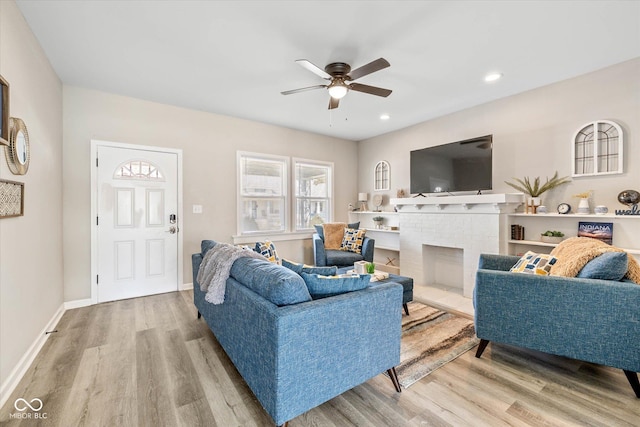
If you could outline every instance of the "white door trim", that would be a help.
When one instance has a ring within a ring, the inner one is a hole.
[[[182,150],[163,147],[147,146],[91,139],[91,146],[90,162],[91,168],[91,215],[90,219],[91,223],[91,300],[92,304],[97,304],[98,300],[97,278],[98,270],[98,252],[97,248],[98,236],[98,228],[96,221],[98,211],[97,170],[96,163],[98,147],[108,147],[155,151],[169,153],[177,155],[177,188],[178,206],[177,211],[178,219],[177,226],[180,230],[177,234],[177,242],[178,246],[177,251],[178,272],[177,279],[178,282],[176,290],[180,290],[183,279],[183,185],[182,158]]]

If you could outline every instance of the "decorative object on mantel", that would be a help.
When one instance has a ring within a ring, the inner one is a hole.
[[[589,200],[590,196],[591,198],[592,190],[590,190],[585,192],[577,194],[576,195],[572,196],[580,199],[578,206],[577,213],[580,214],[589,214],[590,212]]]
[[[540,185],[540,177],[536,177],[532,183],[530,177],[524,177],[524,181],[518,178],[512,178],[517,182],[515,183],[505,181],[506,184],[517,190],[530,196],[527,200],[526,213],[536,213],[537,207],[541,205],[540,196],[545,192],[566,183],[570,182],[569,177],[558,178],[558,174],[557,170],[551,179],[547,178],[546,182],[542,185]]]
[[[361,202],[360,210],[363,211],[363,212],[368,210],[367,203],[366,203],[368,199],[368,193],[358,193],[358,201]]]
[[[569,204],[565,203],[560,203],[557,208],[557,212],[560,214],[569,214],[571,211],[571,207]]]
[[[563,239],[564,235],[565,234],[559,231],[555,231],[547,230],[546,232],[541,234],[541,241],[547,243],[560,243]]]
[[[548,212],[547,206],[541,205],[537,207],[536,213],[539,214],[547,214]]]
[[[404,189],[398,189],[396,194],[397,198],[404,198],[406,195]]]
[[[382,229],[382,225],[384,220],[384,217],[380,216],[376,216],[372,218],[373,222],[374,222],[377,229]]]
[[[20,216],[24,216],[24,183],[23,183],[0,179],[0,218],[7,218]]]
[[[9,84],[0,74],[0,146],[5,145],[9,145]]]
[[[379,194],[377,194],[373,196],[372,200],[375,207],[375,211],[378,212],[380,212],[380,206],[382,206],[384,200],[383,195]]]
[[[596,120],[581,127],[574,136],[572,143],[572,176],[575,177],[599,175],[618,174],[623,173],[623,132],[621,127],[617,123],[607,120]]]
[[[23,175],[27,173],[29,167],[30,155],[30,151],[29,138],[26,126],[22,120],[18,118],[11,117],[9,121],[9,145],[5,147],[5,154],[7,163],[11,172],[16,175]]]
[[[603,205],[597,205],[594,209],[594,213],[597,215],[605,215],[607,212],[608,214],[608,207]]]
[[[615,215],[635,215],[640,216],[640,209],[638,209],[638,205],[640,202],[640,192],[633,190],[625,190],[620,192],[618,196],[618,201],[623,204],[628,206],[631,209],[625,210],[615,210]]]

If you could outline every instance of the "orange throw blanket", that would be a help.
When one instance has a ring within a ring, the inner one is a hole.
[[[599,240],[585,237],[573,237],[563,241],[555,248],[551,251],[551,255],[556,257],[557,261],[551,269],[550,274],[556,276],[571,277],[575,277],[588,262],[600,255],[607,252],[625,252],[624,250],[607,244]],[[640,285],[640,265],[633,256],[628,255],[628,269],[625,278],[629,279]]]
[[[334,250],[340,249],[344,235],[344,232],[347,225],[346,223],[327,223],[323,224],[324,234],[324,243],[325,249]]]

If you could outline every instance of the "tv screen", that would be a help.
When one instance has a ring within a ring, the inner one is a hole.
[[[410,155],[410,190],[412,194],[470,191],[492,190],[492,135],[480,137],[412,151]]]

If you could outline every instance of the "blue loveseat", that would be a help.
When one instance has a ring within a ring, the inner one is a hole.
[[[518,256],[493,255],[481,254],[474,292],[475,322],[476,334],[481,341],[475,357],[480,357],[489,342],[493,341],[622,369],[636,394],[640,399],[640,386],[637,374],[640,370],[640,285],[630,282],[511,273],[510,268],[519,260]]]
[[[194,302],[198,311],[198,317],[203,317],[219,342],[260,403],[276,424],[280,425],[385,371],[389,373],[398,392],[400,388],[394,368],[399,364],[400,354],[402,286],[394,283],[378,285],[361,290],[315,300],[311,300],[304,281],[299,275],[279,265],[252,258],[240,258],[233,265],[226,287],[224,304],[208,304],[197,280],[197,275],[205,253],[217,243],[203,240],[201,253],[192,254],[194,293]]]

